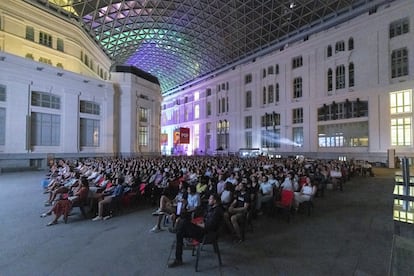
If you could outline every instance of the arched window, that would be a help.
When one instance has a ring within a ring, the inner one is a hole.
[[[336,67],[336,89],[340,89],[345,88],[345,67],[344,65],[340,65]]]
[[[332,47],[329,45],[327,48],[327,57],[331,57],[332,55]]]
[[[349,65],[348,71],[349,75],[349,87],[353,87],[355,85],[354,72],[354,64],[351,62]]]
[[[329,68],[328,70],[327,77],[327,89],[328,91],[332,91],[333,86],[332,84],[333,82],[332,69]]]
[[[349,37],[348,44],[348,50],[350,51],[354,49],[354,41],[352,37],[350,39]]]

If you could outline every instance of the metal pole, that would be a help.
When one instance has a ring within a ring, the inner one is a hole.
[[[404,201],[403,206],[402,206],[404,211],[408,211],[409,206],[409,202],[407,197],[409,196],[410,177],[409,168],[409,164],[407,156],[402,159],[403,170],[403,174],[404,190],[404,195],[406,198]]]

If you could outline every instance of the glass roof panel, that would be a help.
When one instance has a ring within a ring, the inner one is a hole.
[[[275,49],[290,39],[302,39],[313,32],[314,27],[329,27],[363,13],[376,6],[386,3],[391,0],[258,0],[254,1],[238,0],[142,0],[136,1],[112,0],[25,0],[50,7],[51,12],[59,11],[63,14],[78,20],[85,29],[98,43],[115,64],[124,64],[133,65],[157,77],[160,81],[163,93],[168,93],[187,83],[194,81],[214,72],[241,62],[248,57],[253,57]]]

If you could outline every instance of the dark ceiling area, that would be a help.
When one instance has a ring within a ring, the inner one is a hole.
[[[158,78],[164,95],[169,94],[189,84],[207,77],[213,73],[239,64],[250,58],[258,57],[276,49],[281,48],[284,44],[303,39],[316,32],[328,28],[364,13],[371,12],[378,6],[391,0],[283,0],[279,1],[265,0],[258,1],[228,0],[180,0],[172,1],[154,0],[122,1],[112,0],[25,0],[51,12],[76,20],[100,46],[113,62],[114,65],[132,65]]]

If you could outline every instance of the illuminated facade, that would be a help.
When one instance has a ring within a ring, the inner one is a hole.
[[[259,148],[263,154],[288,156],[302,154],[313,158],[358,159],[386,162],[388,149],[395,149],[396,156],[414,157],[413,117],[414,60],[413,17],[414,1],[394,1],[343,23],[316,33],[298,42],[287,44],[271,53],[251,60],[198,82],[194,81],[179,91],[165,96],[162,108],[162,133],[168,134],[169,140],[163,147],[164,153],[213,154],[220,152],[236,153],[241,148]],[[189,127],[191,139],[189,145],[173,145],[172,132],[179,127]]]
[[[0,168],[13,167],[44,167],[47,157],[68,158],[99,156],[125,156],[159,154],[160,137],[160,107],[162,99],[158,81],[144,73],[130,68],[111,68],[112,62],[100,48],[77,25],[35,8],[22,1],[1,1],[0,6]]]

